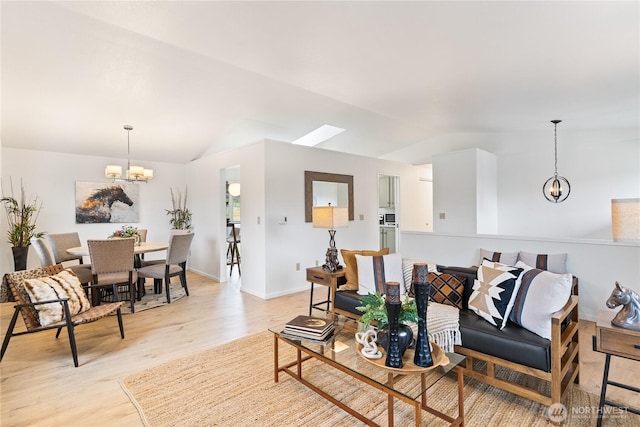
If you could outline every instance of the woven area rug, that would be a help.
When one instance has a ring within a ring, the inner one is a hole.
[[[280,373],[280,383],[274,383],[273,364],[273,335],[269,332],[263,332],[132,375],[121,381],[122,387],[138,410],[144,425],[152,426],[360,426],[361,422],[333,405],[286,374]],[[465,426],[507,426],[524,425],[531,427],[552,425],[547,416],[547,407],[470,379],[465,379]],[[305,368],[306,378],[381,425],[387,425],[386,394],[360,382],[320,362],[314,361],[311,369]],[[597,409],[598,397],[582,391],[575,385],[564,403],[568,409],[568,420],[562,425],[577,426],[595,426],[596,420],[591,410]],[[444,378],[428,391],[429,405],[452,415],[457,413],[457,390],[455,376]],[[395,402],[395,426],[414,425],[413,407],[401,402]],[[609,415],[605,421],[606,426],[627,427],[640,425],[640,417],[629,413]],[[444,427],[447,423],[423,411],[423,425]],[[286,354],[292,358],[296,355],[287,345],[280,345],[281,364]]]
[[[154,294],[153,287],[153,282],[146,284],[145,288],[146,292],[140,301],[135,301],[135,312],[138,312],[155,308],[167,305],[166,294],[163,286],[163,292],[159,294]],[[171,284],[170,293],[172,303],[182,298],[186,295],[184,289],[179,282]],[[122,306],[122,314],[131,314],[130,304],[128,303]]]

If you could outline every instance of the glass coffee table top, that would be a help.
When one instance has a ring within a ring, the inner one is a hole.
[[[403,358],[404,369],[391,369],[384,366],[379,366],[361,355],[355,337],[359,324],[355,321],[343,316],[328,313],[327,316],[334,316],[336,328],[333,335],[325,341],[321,342],[303,339],[297,339],[289,335],[283,334],[284,324],[268,329],[281,339],[312,354],[321,360],[339,365],[345,372],[364,377],[381,385],[394,390],[413,400],[417,399],[427,390],[463,361],[465,356],[455,353],[443,353],[450,362],[440,366],[428,368],[418,368],[413,363],[413,349],[407,350]],[[425,388],[421,386],[420,377],[423,373],[425,378]]]

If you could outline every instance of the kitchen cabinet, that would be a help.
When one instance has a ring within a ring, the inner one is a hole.
[[[392,176],[380,175],[379,178],[379,208],[395,208],[395,183],[396,177]]]
[[[389,253],[396,253],[396,226],[380,226],[380,248],[389,247]]]

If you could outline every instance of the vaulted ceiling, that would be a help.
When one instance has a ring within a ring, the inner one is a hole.
[[[625,2],[432,2],[289,2],[88,1],[82,2],[1,2],[1,139],[4,146],[110,157],[126,157],[126,133],[121,126],[131,123],[131,159],[185,163],[196,158],[268,138],[290,142],[326,123],[346,130],[318,146],[328,149],[419,164],[429,162],[433,153],[445,151],[455,135],[479,135],[546,130],[553,132],[548,120],[560,118],[574,129],[638,128],[640,112],[640,45],[639,2]],[[468,143],[479,147],[486,138],[470,138]]]

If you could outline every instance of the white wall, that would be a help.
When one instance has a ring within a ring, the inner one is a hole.
[[[44,205],[37,221],[37,230],[50,233],[78,231],[82,242],[90,238],[104,238],[125,224],[75,224],[75,181],[109,182],[104,177],[104,169],[107,164],[119,164],[126,165],[126,159],[118,159],[19,149],[2,147],[2,183],[5,193],[9,191],[10,179],[13,180],[14,191],[20,191],[20,180],[23,180],[27,195],[37,195]],[[170,226],[165,210],[171,208],[170,187],[184,189],[185,181],[184,165],[146,162],[145,165],[154,169],[155,178],[146,184],[139,184],[140,194],[140,222],[132,225],[148,229],[147,241],[168,241]],[[13,261],[10,244],[6,242],[7,222],[3,212],[0,224],[0,272],[13,271]],[[40,266],[36,253],[31,249],[28,261],[28,269]],[[149,259],[153,259],[157,254],[148,254]]]
[[[611,223],[610,200],[614,198],[627,198],[640,197],[640,137],[638,129],[571,131],[568,121],[564,129],[558,129],[558,173],[570,180],[571,194],[565,202],[558,204],[549,203],[542,194],[542,185],[554,173],[553,142],[553,132],[535,132],[495,135],[498,145],[494,151],[498,157],[498,234],[558,238],[611,239]]]
[[[380,160],[273,141],[263,141],[237,150],[208,156],[187,165],[187,177],[197,239],[194,243],[190,265],[193,270],[222,281],[226,280],[226,274],[223,205],[225,196],[221,194],[220,169],[239,165],[241,174],[242,290],[263,298],[270,298],[285,294],[310,289],[306,279],[306,268],[323,263],[329,240],[328,229],[313,229],[311,223],[304,223],[304,170],[353,175],[355,219],[348,227],[339,229],[336,234],[337,248],[379,248],[377,212],[377,177],[379,173],[401,176],[401,192],[414,193],[419,182],[413,166],[389,161]],[[410,210],[412,197],[407,197],[407,209],[401,206],[401,211]],[[280,217],[287,217],[287,224],[279,224]],[[296,270],[296,264],[300,264],[300,270]]]
[[[264,155],[264,142],[259,142],[238,149],[209,156],[193,161],[186,166],[195,235],[189,266],[194,271],[222,282],[227,281],[226,254],[225,178],[227,168],[239,167],[241,190],[241,250],[242,290],[258,296],[265,296],[265,261],[264,220],[265,216]]]
[[[616,280],[623,285],[640,293],[640,245],[623,244],[606,241],[575,239],[553,239],[484,235],[469,235],[403,232],[403,257],[411,258],[435,264],[466,267],[479,264],[479,250],[483,248],[491,251],[510,252],[526,251],[526,252],[551,254],[568,253],[567,270],[579,278],[579,318],[594,321],[597,317],[599,311],[608,310],[604,304],[613,289]]]
[[[496,233],[498,229],[497,218],[497,161],[494,154],[475,148],[471,149],[435,155],[433,159],[433,184],[434,232]],[[444,218],[440,218],[440,214],[444,214]]]

